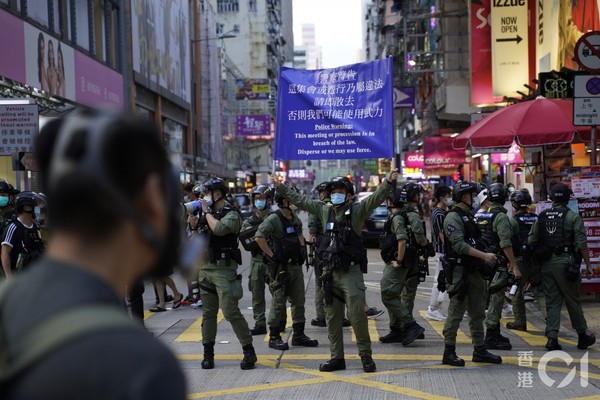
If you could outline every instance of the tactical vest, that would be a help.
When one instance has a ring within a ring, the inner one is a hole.
[[[214,261],[222,258],[229,259],[233,257],[229,254],[239,249],[238,248],[238,234],[232,233],[221,236],[217,236],[209,229],[207,233],[209,241],[209,260]],[[228,213],[233,212],[239,213],[227,202],[224,207],[219,210],[214,212],[213,215],[218,221],[225,217]]]
[[[557,255],[567,252],[571,253],[574,252],[574,237],[568,237],[564,227],[567,213],[570,211],[566,206],[561,206],[546,210],[541,213],[538,219],[538,225],[539,229],[538,242],[547,248],[552,252]]]
[[[408,217],[408,214],[404,211],[397,211],[388,217],[384,225],[383,233],[380,238],[380,247],[382,260],[387,263],[397,259],[398,240],[397,240],[395,232],[392,232],[393,220],[396,216],[401,216],[403,220],[409,238],[406,244],[406,249],[408,250],[405,254],[405,258],[412,256],[410,249],[417,249],[418,244]]]
[[[534,213],[527,213],[519,213],[514,216],[514,218],[517,222],[519,228],[518,232],[513,243],[513,251],[516,256],[523,256],[524,253],[528,245],[528,237],[532,227],[538,219],[538,215]]]
[[[483,240],[490,246],[495,248],[498,250],[500,247],[500,239],[497,233],[493,229],[493,224],[496,216],[502,212],[497,209],[493,209],[495,210],[481,211],[481,210],[476,213],[474,218],[481,232]]]
[[[465,241],[471,246],[481,251],[488,251],[482,238],[482,235],[480,230],[472,215],[458,207],[454,207],[447,215],[451,213],[457,213],[463,222],[465,233]],[[444,239],[445,253],[446,257],[450,258],[461,259],[472,261],[472,257],[464,255],[459,255],[454,251],[448,238],[445,229],[444,231],[445,241]],[[465,264],[462,261],[461,264]]]
[[[336,216],[333,207],[329,207],[329,213],[325,235],[329,240],[322,241],[328,245],[334,238],[337,245],[336,254],[344,263],[360,263],[364,261],[365,255],[364,246],[361,237],[352,229],[352,207],[348,208],[340,221],[336,221]]]
[[[240,232],[239,237],[241,243],[245,250],[251,252],[251,256],[256,256],[260,254],[261,250],[255,240],[255,235],[259,225],[264,221],[264,219],[255,214],[254,214],[247,219],[251,226],[244,230]]]
[[[283,226],[284,236],[279,239],[272,237],[273,247],[275,253],[279,255],[281,260],[286,263],[298,263],[302,264],[304,261],[301,249],[301,244],[299,238],[299,233],[301,233],[298,225],[294,223],[284,216],[280,209],[275,212]]]

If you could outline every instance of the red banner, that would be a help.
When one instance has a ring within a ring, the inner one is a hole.
[[[452,137],[426,137],[424,140],[424,162],[425,168],[455,168],[459,165],[465,163],[465,154],[464,150],[455,150],[452,145],[453,139]]]
[[[406,153],[405,156],[405,162],[404,164],[406,168],[423,168],[424,166],[424,157],[423,153],[419,152],[420,153]]]

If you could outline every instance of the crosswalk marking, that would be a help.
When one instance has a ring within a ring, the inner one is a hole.
[[[201,327],[203,318],[200,315],[195,322],[191,324],[188,328],[175,339],[175,342],[202,342],[202,331]],[[224,316],[220,308],[217,315],[217,325],[223,320]]]
[[[422,310],[419,313],[423,319],[429,323],[434,330],[443,338],[443,333],[444,321],[437,321],[429,320],[425,319],[426,311]],[[470,338],[466,336],[466,335],[460,328],[457,332],[456,343],[459,344],[471,344],[472,342]]]

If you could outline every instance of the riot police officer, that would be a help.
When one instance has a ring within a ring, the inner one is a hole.
[[[353,204],[351,200],[354,190],[352,183],[345,177],[334,178],[331,182],[331,205],[316,201],[311,201],[276,181],[273,175],[271,179],[278,192],[288,197],[291,203],[319,218],[325,232],[324,249],[324,268],[322,279],[326,301],[326,315],[331,354],[331,359],[320,365],[319,370],[328,372],[346,369],[342,333],[345,303],[357,340],[357,344],[365,372],[376,372],[376,366],[372,358],[371,344],[365,310],[365,289],[363,275],[366,265],[366,253],[360,237],[363,223],[370,213],[386,199],[392,186],[386,179],[373,194],[361,202]],[[395,181],[397,177],[397,171],[392,171],[388,180]]]
[[[419,218],[412,210],[408,212],[404,206],[408,199],[418,196],[419,190],[411,185],[420,186],[411,183],[395,190],[387,200],[389,215],[384,227],[384,232],[380,241],[380,245],[382,260],[386,263],[381,281],[381,294],[382,300],[390,315],[390,334],[380,337],[382,343],[402,342],[406,347],[424,333],[424,328],[416,322],[408,305],[401,300],[401,294],[409,282],[410,275],[418,275],[418,260],[417,247],[428,244],[424,234],[422,223]],[[412,227],[417,227],[416,232]]]
[[[497,255],[500,261],[496,267],[506,272],[504,276],[508,276],[510,270],[516,279],[520,279],[520,272],[513,252],[512,241],[514,234],[507,211],[503,206],[506,200],[506,189],[502,183],[494,183],[488,188],[486,201],[490,203],[487,209],[481,209],[475,214],[475,218],[484,239],[488,246],[489,250]],[[485,345],[487,349],[508,350],[512,348],[509,339],[500,334],[500,320],[505,298],[504,293],[509,280],[501,280],[497,278],[494,286],[490,285],[489,289],[489,304],[485,321],[486,328]],[[488,280],[494,271],[490,268]]]
[[[514,316],[514,321],[506,323],[506,328],[516,330],[527,331],[527,325],[524,295],[527,285],[530,284],[532,289],[533,295],[544,318],[546,318],[546,305],[541,283],[542,285],[540,266],[538,262],[532,262],[531,252],[528,245],[528,237],[532,227],[538,218],[537,214],[530,212],[529,208],[532,203],[532,197],[526,189],[522,189],[511,192],[510,199],[511,203],[516,213],[510,221],[517,233],[514,237],[514,244],[513,249],[521,274],[521,278],[518,282],[517,290],[512,300]]]
[[[269,282],[267,266],[265,262],[263,253],[258,245],[253,239],[259,225],[262,223],[269,213],[273,196],[273,190],[269,186],[263,185],[259,185],[254,188],[251,193],[252,204],[255,210],[255,212],[243,222],[240,234],[240,239],[246,250],[249,250],[252,256],[250,265],[249,282],[249,289],[252,295],[252,300],[253,314],[255,322],[255,327],[251,329],[251,335],[257,335],[266,334],[266,321],[265,312],[266,308],[265,295],[265,286]]]
[[[220,306],[226,320],[230,322],[236,335],[242,346],[244,356],[240,365],[241,369],[245,370],[254,368],[257,358],[252,343],[252,338],[247,322],[239,309],[238,302],[243,294],[241,282],[241,275],[237,274],[238,265],[241,264],[241,253],[238,247],[238,236],[241,225],[241,218],[239,213],[225,200],[228,188],[224,180],[220,178],[211,178],[204,185],[206,189],[205,196],[200,200],[203,214],[200,223],[209,240],[208,260],[200,266],[199,275],[200,294],[203,306],[202,340],[204,348],[204,358],[201,364],[202,369],[214,369],[214,350],[217,328],[217,314]]]
[[[582,257],[586,266],[586,276],[591,279],[592,271],[587,245],[585,229],[582,217],[568,208],[567,204],[573,192],[567,185],[560,183],[552,186],[550,198],[553,202],[551,209],[543,211],[533,226],[528,239],[535,256],[541,265],[544,293],[546,299],[547,315],[547,324],[545,332],[548,339],[546,346],[547,350],[559,350],[563,348],[558,342],[558,336],[562,304],[566,304],[573,328],[577,331],[579,339],[577,349],[585,349],[595,343],[595,335],[587,333],[587,323],[581,305],[579,294],[580,290],[581,274],[580,267]]]
[[[469,323],[474,349],[472,361],[476,362],[501,363],[501,358],[488,352],[484,344],[484,333],[483,324],[485,316],[486,290],[486,282],[477,268],[482,262],[493,265],[498,261],[495,253],[489,253],[481,243],[481,234],[469,210],[479,208],[477,197],[478,187],[474,182],[461,182],[454,186],[453,193],[453,201],[455,206],[447,215],[444,221],[445,249],[445,254],[443,262],[445,278],[448,284],[447,289],[450,299],[448,317],[445,322],[443,331],[445,347],[443,357],[443,364],[454,366],[465,366],[465,361],[456,355],[455,345],[457,332],[465,311],[468,309]]]
[[[320,278],[322,274],[322,267],[321,252],[316,249],[319,249],[323,239],[323,228],[319,219],[312,214],[309,214],[308,224],[310,241],[315,250],[314,263],[315,287],[315,299],[316,317],[310,321],[312,326],[326,327],[324,296]],[[320,200],[325,203],[330,202],[329,197],[329,182],[326,181],[321,183],[315,187],[315,190],[318,194]]]
[[[288,343],[283,341],[280,335],[283,322],[286,317],[286,301],[290,300],[293,325],[292,345],[297,346],[314,347],[318,345],[318,341],[310,338],[304,333],[305,325],[305,295],[304,278],[302,267],[306,258],[306,250],[302,230],[302,223],[296,214],[291,209],[289,200],[282,193],[278,192],[273,197],[279,209],[267,217],[259,226],[254,238],[267,257],[272,295],[271,307],[269,314],[269,347],[278,350],[288,350]]]

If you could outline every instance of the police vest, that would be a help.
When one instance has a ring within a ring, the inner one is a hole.
[[[277,210],[275,213],[279,218],[283,227],[284,234],[282,238],[278,239],[272,237],[272,242],[275,253],[279,255],[280,259],[287,263],[287,262],[298,263],[302,264],[304,261],[301,249],[301,244],[299,239],[299,235],[301,232],[298,225],[294,223],[284,216],[281,210]]]
[[[543,211],[538,218],[538,230],[539,234],[538,243],[540,243],[551,251],[558,255],[562,254],[564,252],[574,252],[574,237],[568,237],[564,226],[567,214],[570,210],[565,206],[562,205],[551,209]]]
[[[474,218],[481,232],[483,240],[490,246],[491,246],[499,250],[500,246],[500,239],[497,233],[493,229],[493,224],[496,216],[502,212],[497,209],[493,209],[495,210],[481,211],[481,210],[476,213]]]
[[[459,215],[463,223],[465,234],[465,241],[471,246],[481,251],[488,252],[485,243],[482,239],[482,235],[480,230],[472,215],[459,207],[455,207],[447,213],[455,213]],[[450,258],[464,258],[472,261],[472,257],[459,255],[454,251],[448,238],[445,229],[444,234],[445,238],[444,242],[445,250],[445,255]]]
[[[329,213],[325,235],[329,240],[322,241],[329,245],[331,239],[335,239],[337,244],[336,254],[343,261],[348,263],[352,262],[361,263],[365,256],[364,246],[361,237],[352,229],[352,205],[344,213],[344,215],[340,221],[336,221],[336,216],[333,207],[329,207]]]
[[[245,250],[251,252],[251,256],[256,256],[260,254],[261,250],[255,240],[255,235],[259,225],[265,220],[256,214],[251,215],[247,220],[251,226],[239,233],[239,239],[241,243]]]
[[[514,238],[513,249],[515,256],[522,256],[527,248],[528,244],[528,237],[532,227],[538,219],[538,215],[534,213],[527,213],[519,213],[514,216],[514,218],[517,222],[519,228],[518,233]]]
[[[238,235],[234,233],[227,234],[222,236],[217,236],[209,229],[207,233],[209,240],[209,251],[216,253],[226,253],[230,251],[237,250],[238,246]],[[232,207],[229,203],[226,203],[224,207],[219,210],[214,212],[213,215],[218,221],[225,217],[228,213],[233,212],[240,213]]]

